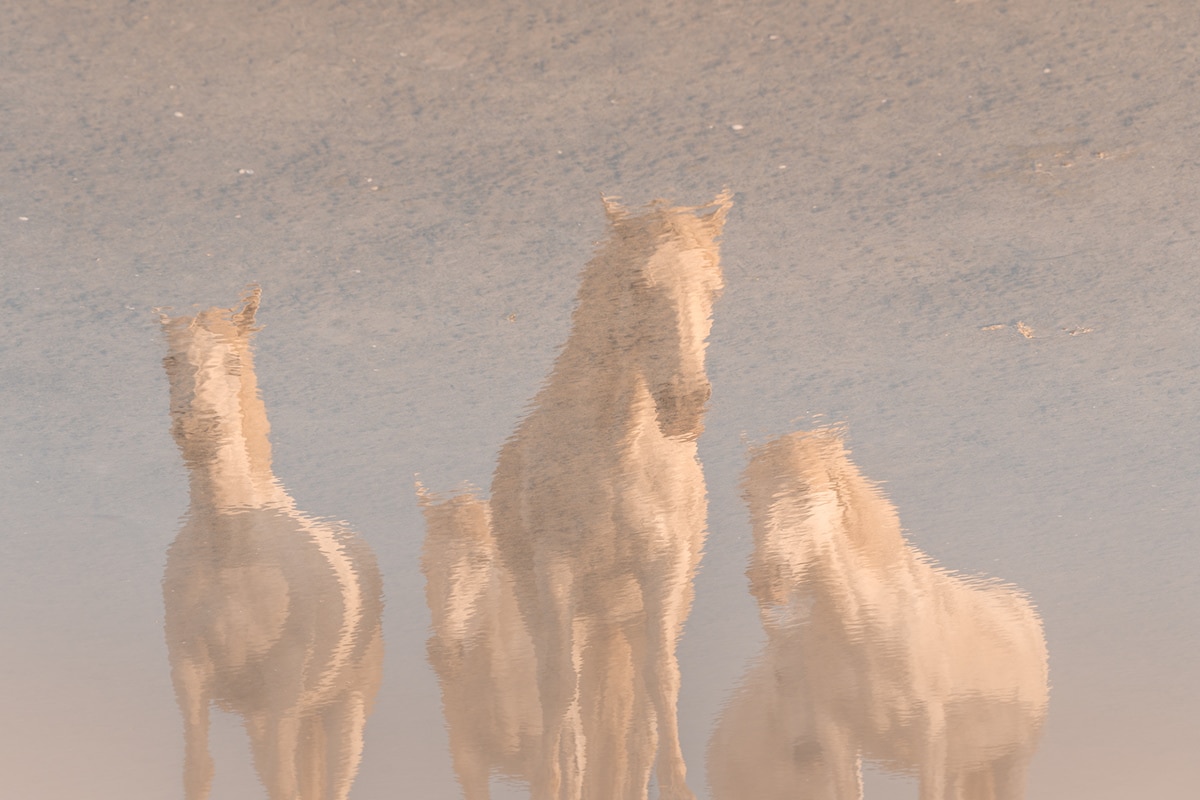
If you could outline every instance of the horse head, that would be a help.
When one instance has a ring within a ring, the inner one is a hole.
[[[743,475],[742,492],[750,512],[755,546],[747,572],[752,592],[759,604],[764,624],[768,629],[796,622],[806,613],[801,589],[812,577],[813,564],[832,548],[843,530],[845,508],[836,470],[831,469],[845,454],[841,432],[833,427],[811,431],[789,434],[752,449],[750,461]]]
[[[702,207],[671,207],[658,200],[647,214],[629,215],[615,200],[604,200],[620,256],[623,321],[618,323],[625,332],[626,345],[654,402],[660,431],[667,437],[693,439],[703,430],[702,417],[712,390],[705,371],[705,353],[712,322],[712,306],[723,286],[718,239],[733,200],[726,191]]]
[[[478,499],[468,490],[443,499],[418,484],[417,491],[419,504],[425,520],[427,532],[420,565],[426,578],[427,603],[432,614],[434,631],[445,644],[453,643],[461,649],[472,634],[476,616],[484,603],[494,575],[495,547],[492,536],[490,513],[487,503]]]
[[[229,476],[238,473],[252,473],[263,481],[270,481],[270,449],[267,436],[269,429],[264,404],[258,392],[251,345],[261,292],[258,286],[249,286],[244,294],[242,309],[211,308],[190,316],[170,317],[164,314],[160,318],[168,343],[168,353],[163,362],[169,379],[172,432],[189,467],[204,466],[213,467]]]

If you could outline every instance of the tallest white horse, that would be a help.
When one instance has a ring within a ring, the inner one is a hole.
[[[691,800],[675,715],[681,680],[675,650],[692,602],[692,586],[706,532],[706,489],[695,447],[710,389],[704,366],[713,303],[723,285],[717,241],[732,200],[726,192],[703,207],[673,207],[659,201],[644,213],[630,214],[614,201],[605,201],[612,233],[584,271],[572,331],[532,409],[501,452],[492,486],[491,508],[497,550],[513,582],[522,615],[534,643],[543,720],[536,775],[530,777],[534,797],[558,800],[646,798],[651,767],[655,764],[662,799]]]

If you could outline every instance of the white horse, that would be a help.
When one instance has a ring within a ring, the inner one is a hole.
[[[754,449],[742,483],[753,525],[755,547],[748,573],[768,637],[765,652],[724,714],[709,745],[709,775],[715,798],[789,798],[797,795],[842,800],[861,798],[860,757],[919,777],[921,800],[1016,800],[1023,797],[1027,767],[1037,745],[1048,703],[1047,653],[1040,619],[1028,599],[1014,587],[955,575],[940,568],[904,540],[894,506],[854,467],[836,429],[787,435]]]
[[[427,528],[421,568],[426,578],[426,598],[431,613],[433,634],[428,641],[428,658],[439,678],[453,764],[466,800],[488,800],[489,779],[493,772],[515,780],[528,781],[533,777],[542,722],[532,641],[518,610],[511,579],[496,553],[488,505],[468,492],[442,499],[418,487],[418,495]]]
[[[381,581],[371,550],[346,527],[302,514],[272,472],[266,409],[258,393],[250,346],[260,291],[248,291],[242,310],[213,308],[191,317],[162,318],[170,352],[164,361],[170,384],[172,430],[190,475],[190,508],[183,526],[169,550],[163,582],[166,634],[176,695],[185,721],[185,796],[190,800],[208,798],[214,768],[207,743],[211,703],[243,717],[257,769],[272,800],[346,800],[361,758],[363,728],[382,676]]]
[[[558,800],[646,798],[651,769],[656,765],[661,798],[691,800],[675,715],[680,681],[675,649],[692,602],[692,584],[706,533],[707,493],[695,449],[710,388],[704,369],[713,302],[722,286],[717,240],[731,202],[725,193],[706,206],[682,209],[659,203],[637,216],[606,200],[612,235],[585,269],[570,335],[531,411],[501,451],[493,480],[491,504],[494,536],[534,643],[542,721],[537,773],[531,781],[534,797]]]

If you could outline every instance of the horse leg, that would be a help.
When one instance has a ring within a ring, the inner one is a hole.
[[[919,770],[919,800],[947,800],[947,735],[943,708],[934,701],[925,706],[927,716]]]
[[[812,778],[812,797],[822,800],[862,800],[863,794],[861,764],[858,743],[846,726],[826,713],[815,724],[820,753],[815,754],[816,769],[810,771]]]
[[[325,737],[324,757],[325,763],[325,782],[330,800],[347,800],[360,763],[363,749],[363,731],[366,720],[366,701],[361,691],[349,689],[322,713],[322,726]]]
[[[586,627],[587,649],[578,665],[580,677],[579,701],[582,730],[586,747],[586,761],[582,784],[582,797],[610,800],[624,800],[627,796],[623,783],[629,771],[628,759],[630,705],[632,698],[628,690],[630,672],[625,642],[620,630],[602,623]]]
[[[945,779],[945,795],[947,800],[992,800],[993,795],[990,784],[990,771],[960,769],[950,769]]]
[[[657,723],[658,749],[656,770],[660,800],[694,800],[695,796],[686,784],[686,768],[679,739],[677,707],[680,684],[680,674],[676,654],[676,645],[688,610],[685,606],[687,578],[672,580],[677,575],[667,574],[642,584],[646,623],[645,649],[640,663],[647,691]]]
[[[271,800],[297,800],[298,794],[296,759],[301,723],[298,713],[292,712],[281,715],[261,714],[246,718],[246,727],[250,740],[257,770]]]
[[[486,744],[480,744],[478,729],[465,725],[461,721],[473,722],[476,712],[475,708],[463,708],[466,704],[461,696],[446,697],[445,705],[450,752],[454,771],[462,789],[465,800],[490,800],[490,772],[492,764],[488,751],[489,746],[496,747],[503,739],[503,734],[497,734],[489,719],[484,735]],[[482,702],[489,703],[494,702],[493,698],[483,698]],[[535,776],[530,773],[519,777],[531,779]],[[480,715],[490,717],[492,712],[488,711]]]
[[[576,665],[574,626],[573,582],[570,569],[559,565],[553,565],[537,574],[538,615],[530,618],[530,626],[535,642],[538,690],[542,708],[543,720],[540,767],[531,787],[533,800],[577,800],[579,792],[579,763],[572,763],[579,752],[581,734],[571,731],[564,737],[564,730],[577,714],[579,676]]]
[[[991,770],[995,800],[1022,800],[1025,796],[1028,766],[1031,759],[1029,754],[1025,752],[1017,752],[995,760],[991,765]]]
[[[330,768],[329,748],[332,743],[332,738],[327,728],[326,712],[305,716],[300,723],[295,760],[295,769],[298,796],[304,800],[329,800],[330,795],[326,793],[329,786]]]
[[[186,800],[206,800],[210,794],[213,775],[213,761],[208,748],[208,739],[210,720],[210,703],[207,678],[202,669],[195,661],[188,659],[179,659],[172,670],[172,677],[177,698],[184,720],[185,753],[184,758],[184,787]]]
[[[658,748],[658,722],[644,683],[634,669],[639,663],[633,660],[633,648],[629,647],[627,657],[631,658],[629,687],[631,691],[627,745],[628,754],[628,768],[623,797],[632,800],[642,800],[647,797],[649,782]],[[644,631],[638,631],[627,642],[639,639],[644,640]]]
[[[589,641],[588,625],[585,621],[576,619],[571,624],[571,659],[574,688],[564,720],[560,742],[560,770],[561,790],[564,800],[581,800],[584,796],[584,781],[588,767],[588,756],[587,737],[584,729],[582,699],[583,652]]]
[[[454,749],[452,753],[453,766],[463,792],[464,800],[490,800],[490,772],[489,763],[484,754],[480,752],[477,747]]]

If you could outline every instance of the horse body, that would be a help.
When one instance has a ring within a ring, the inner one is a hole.
[[[372,552],[357,536],[342,526],[302,514],[272,473],[266,411],[257,390],[250,345],[258,294],[255,290],[239,313],[214,308],[191,317],[163,318],[170,349],[165,364],[170,382],[173,432],[190,473],[190,508],[185,522],[169,550],[164,577],[165,629],[177,698],[185,719],[185,795],[190,800],[209,796],[213,764],[206,745],[210,704],[243,717],[259,773],[273,800],[345,800],[361,757],[363,727],[381,678],[381,582]]]
[[[1011,586],[964,578],[940,569],[904,541],[894,508],[849,460],[837,431],[821,430],[779,438],[755,450],[743,482],[754,527],[755,551],[748,571],[769,638],[763,662],[772,666],[755,673],[765,686],[742,688],[740,704],[772,707],[791,749],[791,759],[762,766],[762,772],[789,773],[815,797],[861,798],[860,757],[919,776],[921,800],[1014,800],[1023,796],[1025,773],[1037,743],[1048,702],[1047,656],[1040,620],[1026,597]],[[731,727],[748,718],[746,709],[730,709],[709,749],[715,788],[727,789],[725,774],[738,771]]]
[[[422,570],[426,578],[426,596],[433,620],[433,633],[427,645],[429,660],[439,678],[454,767],[466,800],[486,800],[489,796],[489,778],[494,773],[525,782],[534,775],[542,718],[537,691],[535,659],[532,642],[518,610],[510,576],[497,555],[488,504],[465,492],[443,500],[420,488],[419,495],[427,530],[422,557]]]
[[[510,580],[524,626],[532,640],[540,722],[529,780],[534,797],[558,800],[645,798],[655,764],[662,798],[691,800],[675,717],[680,677],[674,649],[689,611],[706,525],[706,491],[695,447],[710,390],[703,363],[713,301],[721,287],[717,239],[730,203],[725,194],[708,206],[675,209],[661,204],[637,216],[606,200],[613,234],[585,269],[570,336],[530,411],[500,453],[491,488],[491,530],[504,580]]]
[[[641,407],[619,425],[632,430],[600,452],[582,443],[595,432],[596,423],[569,426],[570,436],[551,436],[554,445],[527,451],[511,443],[499,460],[492,501],[502,553],[514,579],[538,656],[538,684],[543,712],[542,771],[534,777],[535,798],[644,798],[655,751],[663,746],[661,782],[674,777],[682,786],[684,770],[674,726],[679,679],[674,648],[690,606],[692,577],[699,560],[705,522],[703,479],[695,460],[695,442],[666,442],[659,432],[646,387],[631,387],[631,399]],[[625,705],[626,713],[603,724],[589,724],[615,704]],[[596,758],[602,750],[611,754],[608,762]],[[535,423],[521,433],[537,431]]]

